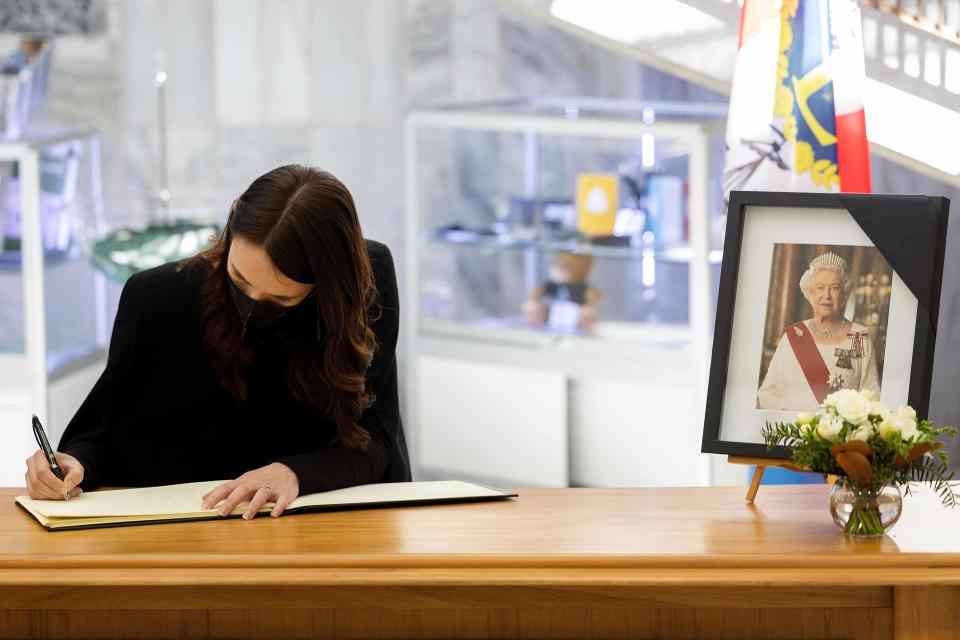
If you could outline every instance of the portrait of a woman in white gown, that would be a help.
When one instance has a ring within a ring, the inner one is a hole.
[[[757,407],[763,409],[814,412],[829,393],[841,389],[870,390],[879,394],[881,383],[874,337],[868,327],[845,317],[845,310],[852,291],[850,269],[845,259],[830,251],[815,256],[797,283],[811,313],[808,318],[787,325],[780,337],[759,388],[757,396]]]

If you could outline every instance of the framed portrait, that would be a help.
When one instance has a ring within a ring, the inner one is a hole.
[[[924,417],[928,408],[946,237],[949,200],[939,197],[859,194],[837,194],[734,191],[730,195],[705,417],[702,452],[783,459],[791,454],[785,446],[768,450],[760,431],[767,422],[794,421],[798,412],[814,413],[828,394],[840,389],[872,390],[888,407],[910,404]]]

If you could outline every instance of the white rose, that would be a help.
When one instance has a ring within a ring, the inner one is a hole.
[[[853,389],[843,389],[830,394],[825,400],[825,405],[831,405],[835,407],[838,414],[851,423],[856,424],[860,423],[868,418],[871,408],[872,402]]]
[[[892,411],[884,404],[878,401],[873,401],[871,404],[870,415],[877,416],[887,419],[892,416]]]
[[[865,389],[860,391],[860,393],[863,397],[869,401],[873,401],[876,399],[876,395],[874,391],[870,389]]]
[[[807,413],[801,412],[796,413],[797,419],[797,423],[800,425],[808,425],[812,422],[813,416]]]
[[[844,392],[849,392],[849,390],[841,390],[828,394],[822,403],[823,409],[835,408],[837,403],[842,396]]]
[[[897,416],[909,419],[909,420],[916,421],[917,415],[915,410],[910,406],[902,405],[898,407],[896,414]]]
[[[891,420],[893,416],[889,416],[884,419],[878,426],[878,431],[881,436],[885,437],[889,434],[893,432],[899,432]]]
[[[869,438],[874,433],[874,429],[871,423],[868,422],[859,426],[847,435],[846,441],[857,440],[866,442]]]
[[[822,439],[833,442],[838,440],[839,434],[843,426],[843,420],[837,416],[827,416],[820,420],[817,428],[817,432]]]
[[[907,441],[919,435],[916,421],[905,416],[897,415],[891,419],[894,428],[899,431],[903,440]]]

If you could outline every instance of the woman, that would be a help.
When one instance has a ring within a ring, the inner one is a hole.
[[[224,231],[212,248],[184,262],[167,264],[131,277],[122,291],[105,371],[61,437],[58,458],[67,473],[63,483],[52,474],[41,450],[28,459],[27,482],[30,497],[56,499],[101,486],[149,486],[236,477],[204,496],[202,509],[220,504],[220,515],[229,514],[241,502],[250,501],[243,517],[252,517],[265,502],[274,502],[274,518],[298,495],[375,482],[410,480],[410,469],[399,411],[395,351],[398,332],[398,293],[391,255],[384,245],[363,239],[352,196],[342,183],[326,171],[289,164],[262,175],[234,202]]]
[[[880,384],[873,342],[867,328],[846,319],[843,312],[850,285],[847,264],[840,256],[831,252],[815,257],[800,280],[800,289],[812,307],[813,315],[811,319],[788,326],[780,339],[758,393],[758,408],[797,411],[815,411],[829,393],[839,389],[871,390],[879,395]]]

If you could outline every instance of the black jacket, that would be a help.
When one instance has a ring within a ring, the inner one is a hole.
[[[399,325],[399,302],[392,256],[384,244],[366,241],[376,280],[381,310],[372,326],[379,345],[367,373],[367,382],[377,399],[358,421],[373,436],[365,452],[330,443],[337,433],[334,422],[307,403],[296,400],[287,389],[282,351],[271,347],[270,329],[252,337],[258,353],[246,376],[249,388],[246,401],[236,400],[222,387],[202,351],[198,280],[188,272],[179,272],[174,262],[132,276],[123,288],[112,335],[106,369],[62,435],[58,449],[77,458],[84,465],[85,477],[80,486],[87,491],[102,486],[150,486],[207,480],[228,480],[275,461],[288,465],[298,476],[301,495],[373,482],[410,481],[411,474],[399,408],[395,352]],[[316,325],[316,309],[305,303],[277,322]]]

